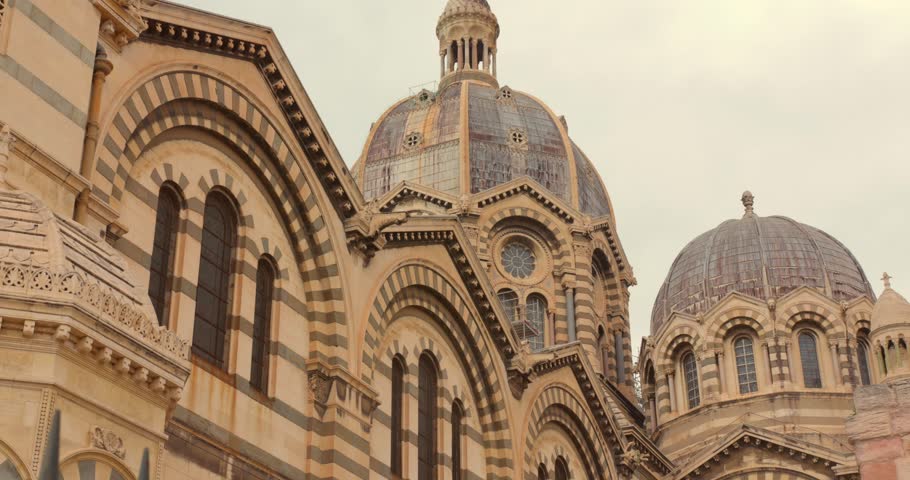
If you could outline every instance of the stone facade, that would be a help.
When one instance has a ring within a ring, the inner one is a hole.
[[[0,480],[39,479],[39,468],[59,450],[60,478],[70,479],[521,479],[849,478],[865,467],[861,431],[853,455],[843,424],[858,376],[853,353],[860,330],[876,343],[872,294],[845,303],[817,289],[796,289],[773,304],[734,292],[703,314],[679,311],[646,341],[640,365],[646,409],[638,404],[629,328],[629,289],[637,283],[621,242],[609,197],[590,161],[568,135],[568,124],[537,98],[498,83],[499,22],[486,0],[449,0],[438,23],[441,88],[401,100],[380,117],[356,165],[348,171],[272,30],[162,1],[118,0],[0,0],[0,370]],[[786,333],[805,324],[817,329],[825,389],[800,388],[787,358],[798,338]],[[734,356],[726,337],[751,328],[755,338],[758,391],[742,396],[733,389]],[[673,380],[684,345],[692,346],[704,387],[704,407],[682,408],[683,390]],[[902,340],[893,321],[880,331],[885,346]]]

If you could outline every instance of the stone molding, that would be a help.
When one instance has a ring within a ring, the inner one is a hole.
[[[0,296],[26,298],[30,300],[45,300],[51,303],[70,303],[74,304],[115,329],[124,331],[131,337],[139,340],[176,362],[190,360],[190,347],[189,342],[179,337],[176,333],[158,325],[128,300],[123,298],[101,283],[87,280],[82,273],[75,270],[58,270],[31,264],[31,256],[24,258],[16,258],[10,250],[4,258],[0,257]]]
[[[331,408],[341,409],[356,417],[367,431],[372,423],[372,417],[379,404],[379,394],[369,385],[353,376],[345,369],[335,366],[330,366],[318,360],[309,360],[306,365],[308,385],[313,401],[320,416],[325,415],[326,411]]]

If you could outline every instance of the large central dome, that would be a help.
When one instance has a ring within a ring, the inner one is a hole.
[[[738,292],[763,300],[776,299],[800,287],[814,288],[837,301],[848,301],[864,295],[874,300],[874,293],[861,266],[849,250],[835,238],[816,228],[780,216],[760,217],[752,212],[752,195],[747,191],[743,198],[748,212],[740,219],[729,220],[697,237],[682,250],[674,262],[658,295],[652,312],[651,331],[653,335],[673,312],[702,313],[714,306],[729,293]]]
[[[485,0],[450,0],[439,20],[437,32],[440,42],[440,88],[435,92],[424,90],[400,101],[387,110],[373,126],[354,174],[365,198],[370,200],[385,194],[402,181],[418,184],[458,197],[476,194],[522,177],[529,177],[577,210],[593,216],[611,214],[607,192],[593,165],[569,137],[566,122],[537,98],[507,87],[500,87],[496,77],[496,43],[499,33],[499,25]]]

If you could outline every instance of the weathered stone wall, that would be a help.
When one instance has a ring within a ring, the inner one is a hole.
[[[910,378],[889,384],[866,386],[857,389],[855,395],[856,413],[847,419],[847,432],[855,448],[855,453],[863,480],[910,480]]]

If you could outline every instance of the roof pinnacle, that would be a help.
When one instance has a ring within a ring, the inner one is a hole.
[[[891,287],[891,281],[893,277],[891,277],[886,271],[883,275],[882,280],[884,284],[885,289],[890,289]]]
[[[751,192],[747,190],[742,194],[741,201],[745,208],[745,213],[744,217],[753,216],[754,214],[753,205],[754,207],[754,196]]]

